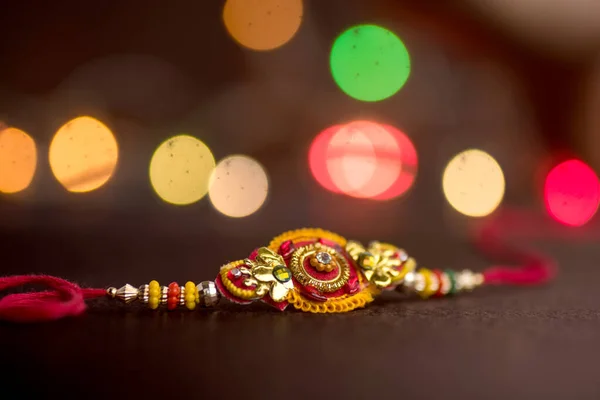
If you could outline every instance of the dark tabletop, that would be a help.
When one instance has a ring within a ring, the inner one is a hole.
[[[48,398],[54,394],[67,398],[295,398],[356,398],[581,399],[597,399],[600,395],[597,367],[600,324],[597,257],[599,251],[588,243],[562,242],[542,243],[539,247],[558,259],[563,269],[555,283],[539,288],[485,288],[456,298],[425,301],[406,299],[393,292],[377,300],[366,309],[338,315],[312,315],[289,310],[282,313],[263,305],[237,306],[224,304],[215,310],[157,312],[103,300],[91,301],[89,311],[81,317],[34,325],[0,324],[3,369],[2,398]],[[220,234],[161,235],[148,229],[132,232],[101,230],[75,235],[76,229],[63,226],[62,230],[42,229],[36,231],[13,229],[3,234],[0,243],[6,273],[43,272],[64,276],[86,286],[139,285],[156,277],[160,282],[212,279],[220,262],[243,257],[248,250],[269,240],[269,235],[260,233],[253,237],[237,237]],[[463,239],[419,232],[397,236],[414,257],[429,266],[447,265],[482,269],[486,264]]]

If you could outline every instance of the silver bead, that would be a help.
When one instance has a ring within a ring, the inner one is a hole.
[[[420,273],[416,273],[415,276],[414,290],[417,292],[421,292],[425,290],[426,286],[426,281],[424,276]]]
[[[242,276],[242,272],[238,268],[234,268],[229,271],[234,279],[238,279]]]
[[[138,289],[133,286],[129,284],[127,284],[116,290],[115,297],[126,303],[129,303],[137,299],[139,291]]]
[[[476,285],[476,283],[474,275],[470,270],[465,270],[461,271],[457,279],[457,283],[459,288],[464,291],[469,291],[473,290]]]
[[[197,285],[197,287],[200,299],[200,304],[206,307],[210,307],[214,306],[219,303],[220,298],[220,294],[214,282],[210,281],[204,281]]]
[[[184,306],[186,302],[185,299],[185,288],[184,286],[180,286],[180,290],[179,303],[180,306]]]
[[[413,288],[414,285],[416,280],[416,274],[413,272],[407,272],[403,280],[403,285],[408,288]]]
[[[162,286],[161,289],[161,302],[159,302],[163,305],[167,304],[168,296],[168,287],[166,286]]]
[[[148,302],[149,296],[149,285],[147,284],[140,286],[138,290],[138,297],[141,302],[145,304],[149,303]]]

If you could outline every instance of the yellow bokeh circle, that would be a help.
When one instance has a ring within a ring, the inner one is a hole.
[[[227,216],[236,218],[243,217],[250,215],[257,211],[265,202],[269,191],[268,177],[262,165],[255,160],[249,157],[241,155],[232,155],[220,161],[214,171],[211,177],[209,193],[209,197],[213,205],[218,211]]]
[[[87,192],[97,189],[103,185],[111,178],[117,165],[119,153],[116,139],[110,129],[97,119],[83,115],[68,122],[57,131],[50,145],[49,154],[49,163],[55,177],[69,192]]]
[[[298,30],[301,24],[303,13],[303,5],[302,0],[227,0],[223,10],[223,18],[226,29],[235,40],[249,49],[262,51],[276,49],[291,40]]]
[[[0,192],[7,193],[14,193],[19,192],[27,188],[30,184],[34,176],[37,164],[37,150],[34,140],[25,132],[16,128],[0,128]]]
[[[482,150],[470,149],[460,153],[451,160],[446,167],[443,176],[443,191],[447,200],[453,208],[465,215],[473,217],[483,217],[493,212],[500,204],[503,198],[505,190],[505,179],[501,168],[497,161],[490,155]]]
[[[215,165],[215,160],[211,151],[203,142],[193,136],[185,135],[177,135],[165,141],[157,148],[152,157],[149,172],[151,184],[158,196],[166,202],[178,205],[187,205],[196,202],[206,195],[208,191],[210,177]]]

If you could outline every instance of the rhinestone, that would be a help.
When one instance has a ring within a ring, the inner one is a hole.
[[[234,268],[230,270],[232,277],[235,279],[239,279],[242,275],[241,271],[237,268]]]
[[[203,281],[197,285],[197,289],[199,294],[200,300],[200,304],[207,307],[211,307],[216,305],[220,299],[220,294],[214,282],[210,281]]]
[[[399,258],[401,262],[406,262],[408,259],[408,254],[404,251],[401,250],[399,254]]]
[[[318,262],[324,265],[327,265],[331,263],[332,262],[332,258],[330,254],[326,252],[318,252],[315,257]]]
[[[277,265],[273,270],[273,275],[279,282],[284,283],[285,283],[291,280],[291,274],[290,270],[286,267],[282,265]]]

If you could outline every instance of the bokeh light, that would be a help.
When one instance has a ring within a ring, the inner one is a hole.
[[[334,125],[321,132],[313,141],[309,149],[308,159],[310,171],[318,183],[326,189],[337,194],[341,192],[332,180],[328,171],[327,160],[327,153],[331,139],[342,127],[342,125]]]
[[[7,193],[14,193],[19,192],[25,189],[30,185],[35,173],[37,162],[37,152],[34,140],[26,133],[16,128],[4,128],[0,126],[0,192]]]
[[[116,167],[118,159],[118,147],[116,139],[108,127],[95,118],[86,116],[76,118],[68,122],[57,131],[50,145],[49,154],[49,162],[53,173],[56,178],[69,192],[86,192],[94,190],[105,184],[111,177]]]
[[[303,5],[302,0],[226,0],[223,12],[223,18],[226,28],[232,37],[243,46],[253,50],[271,50],[279,47],[291,40],[298,30],[302,21],[303,11]]]
[[[388,125],[382,125],[388,132],[394,136],[400,149],[400,159],[402,167],[399,175],[396,180],[388,189],[373,198],[377,200],[389,200],[401,196],[411,188],[415,181],[418,167],[418,158],[416,149],[414,145],[406,134],[392,126]]]
[[[220,161],[217,165],[211,177],[209,193],[209,197],[213,205],[218,211],[227,216],[236,218],[243,217],[250,215],[257,211],[264,203],[267,197],[269,188],[268,179],[267,175],[263,167],[255,160],[249,157],[242,155],[232,155]]]
[[[377,101],[385,99],[393,95],[402,88],[409,76],[411,67],[409,54],[403,42],[392,32],[382,27],[374,25],[360,25],[348,29],[335,40],[330,55],[330,66],[333,77],[338,86],[348,95],[356,99],[364,101]]]
[[[198,201],[208,193],[210,177],[215,167],[215,159],[210,149],[201,141],[193,136],[185,135],[177,135],[163,142],[155,151],[151,160],[149,173],[151,184],[158,196],[168,203],[179,205],[187,205]]]
[[[335,193],[342,193],[353,197],[380,200],[387,200],[400,196],[412,186],[415,178],[417,166],[417,156],[415,148],[406,135],[394,127],[369,121],[354,121],[347,124],[333,126],[320,133],[314,140],[310,147],[308,157],[310,171],[318,183],[326,189]]]
[[[443,174],[443,191],[450,205],[462,214],[473,217],[483,217],[493,212],[499,205],[503,198],[505,190],[505,180],[501,167],[493,157],[484,151],[472,149],[461,152],[448,163]]]
[[[571,226],[582,226],[592,218],[597,211],[600,201],[600,183],[595,171],[582,161],[573,159],[561,163],[553,168],[546,177],[544,188],[544,197],[547,210],[552,217],[563,224]]]
[[[399,176],[402,168],[400,149],[395,139],[387,130],[377,123],[366,121],[354,121],[345,125],[333,135],[328,145],[326,156],[328,173],[338,189],[349,196],[361,198],[372,198],[382,193],[392,186]]]

